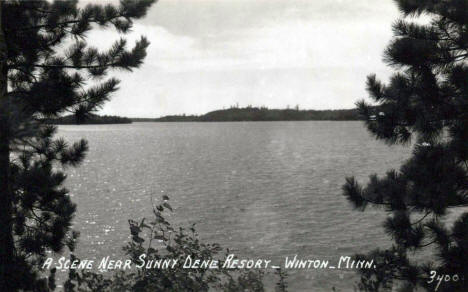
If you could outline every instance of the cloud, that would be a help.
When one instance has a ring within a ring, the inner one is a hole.
[[[398,15],[391,0],[383,0],[378,6],[374,1],[362,0],[293,1],[261,0],[257,1],[185,0],[166,1],[162,0],[149,13],[146,19],[136,22],[132,33],[124,37],[129,40],[129,45],[144,34],[151,42],[144,65],[132,73],[116,73],[123,81],[120,90],[104,109],[102,113],[135,116],[156,116],[181,113],[202,113],[236,103],[280,107],[299,104],[303,108],[348,108],[353,106],[355,101],[366,96],[364,89],[366,75],[374,71],[385,78],[391,73],[381,60],[382,53],[391,37],[391,23]],[[105,48],[121,36],[108,29],[95,31],[89,35],[89,43],[100,48]]]

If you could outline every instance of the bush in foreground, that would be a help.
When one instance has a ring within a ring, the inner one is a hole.
[[[140,222],[129,220],[131,239],[123,249],[126,255],[131,260],[133,269],[127,271],[121,270],[108,277],[92,271],[82,271],[70,270],[69,277],[64,286],[66,292],[77,291],[108,292],[119,291],[194,291],[257,292],[265,291],[263,282],[265,274],[264,270],[231,269],[222,267],[229,250],[224,251],[219,244],[203,243],[200,239],[193,225],[189,229],[180,228],[176,230],[164,217],[164,212],[172,212],[172,208],[168,202],[169,198],[165,195],[161,204],[153,207],[153,219],[149,222],[143,218]],[[141,264],[141,255],[146,255],[145,262],[167,259],[179,259],[179,264],[166,269],[158,268],[134,267]],[[195,260],[218,260],[218,268],[211,269],[207,267],[193,268],[184,268],[183,263],[188,256]],[[286,273],[280,270],[276,272],[279,278],[276,288],[278,292],[285,292],[287,287],[286,280]]]

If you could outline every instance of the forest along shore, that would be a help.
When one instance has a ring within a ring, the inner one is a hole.
[[[331,110],[300,110],[296,107],[295,109],[274,109],[251,107],[242,108],[232,107],[232,108],[220,110],[212,111],[202,115],[171,115],[158,118],[132,118],[132,122],[208,122],[212,121],[216,122],[227,121],[295,121],[318,120],[326,120],[347,121],[362,120],[358,113],[357,109]]]

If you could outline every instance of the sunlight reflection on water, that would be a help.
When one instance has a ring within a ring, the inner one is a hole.
[[[366,131],[361,122],[312,122],[169,123],[138,123],[122,125],[59,126],[59,134],[71,142],[83,137],[89,140],[90,152],[82,166],[68,171],[67,185],[78,207],[75,227],[81,234],[77,252],[80,257],[89,258],[123,254],[121,248],[129,238],[128,219],[138,219],[151,216],[151,195],[158,199],[165,193],[170,197],[174,212],[169,218],[177,227],[197,223],[197,229],[204,240],[219,243],[243,257],[265,258],[281,263],[286,256],[299,256],[337,261],[338,257],[389,245],[380,225],[384,217],[381,211],[373,210],[363,213],[353,211],[341,194],[341,187],[346,176],[354,175],[364,182],[371,173],[382,173],[391,168],[397,168],[403,160],[409,156],[410,148],[390,147],[374,140]],[[353,272],[334,270],[291,271],[288,280],[291,291],[330,291],[333,286],[348,292],[355,279]]]

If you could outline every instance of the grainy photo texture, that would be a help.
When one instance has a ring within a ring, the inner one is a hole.
[[[468,0],[9,0],[0,0],[0,292],[32,291],[99,292],[190,292],[401,291],[468,292]]]

